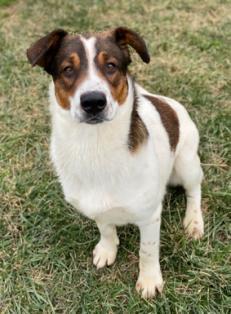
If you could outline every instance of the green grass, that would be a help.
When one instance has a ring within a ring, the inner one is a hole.
[[[0,0],[0,8],[2,6],[6,6],[10,5],[16,1],[17,0]]]
[[[1,200],[0,205],[0,313],[184,313],[231,313],[231,284],[230,251],[231,227],[230,210],[231,196],[229,167],[231,150],[230,143],[231,112],[230,89],[230,47],[231,31],[230,14],[231,8],[230,1],[201,1],[197,0],[157,1],[102,1],[70,0],[65,2],[60,0],[36,1],[29,0],[17,2],[0,10],[0,177]],[[184,104],[199,127],[201,138],[200,152],[205,176],[203,187],[203,205],[205,221],[205,237],[199,242],[190,241],[184,236],[182,225],[185,203],[184,195],[174,190],[166,196],[161,234],[161,264],[166,285],[163,295],[149,301],[141,300],[134,289],[138,271],[138,250],[139,236],[136,228],[132,226],[119,228],[121,243],[116,263],[110,268],[98,271],[92,265],[92,250],[99,237],[95,224],[77,214],[64,202],[62,193],[50,163],[48,150],[50,129],[47,94],[47,89],[50,78],[39,69],[32,69],[26,60],[25,51],[31,43],[45,33],[59,27],[72,31],[99,30],[124,24],[138,31],[145,37],[152,57],[151,65],[145,65],[133,54],[134,63],[131,67],[139,82],[151,91],[175,98]]]

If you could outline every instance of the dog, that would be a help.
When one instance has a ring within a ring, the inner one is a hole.
[[[204,226],[201,208],[201,184],[203,175],[197,151],[199,140],[198,130],[184,107],[173,99],[150,93],[136,83],[128,71],[128,67],[131,62],[130,47],[134,49],[145,64],[150,62],[150,57],[144,39],[134,31],[125,27],[118,28],[98,33],[70,34],[61,29],[57,29],[35,42],[27,51],[27,57],[32,66],[41,66],[53,79],[50,86],[50,107],[52,122],[52,129],[50,149],[51,157],[64,193],[66,201],[82,214],[96,222],[100,233],[100,239],[93,252],[93,263],[98,269],[115,262],[119,240],[116,231],[116,226],[131,224],[137,225],[140,231],[139,272],[136,288],[143,298],[150,298],[163,289],[163,280],[159,260],[159,249],[162,203],[167,185],[180,185],[185,188],[187,199],[187,207],[183,224],[187,235],[195,240],[201,238],[204,232]]]

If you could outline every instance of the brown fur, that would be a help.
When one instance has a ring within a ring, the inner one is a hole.
[[[172,151],[175,151],[177,145],[179,140],[179,121],[177,116],[175,112],[170,105],[169,105],[164,101],[157,97],[148,95],[144,95],[144,97],[148,99],[154,106],[158,112],[160,116],[162,122],[165,128],[168,135],[169,139],[170,146]]]
[[[63,80],[59,78],[58,78],[54,81],[55,87],[55,92],[58,102],[62,108],[67,109],[71,108],[70,107],[69,98],[74,94],[77,83],[76,81],[72,88],[71,85],[71,80],[68,80],[70,79],[64,77]],[[73,52],[69,57],[68,59],[65,59],[61,65],[61,68],[64,69],[64,68],[69,66],[73,66],[77,69],[79,69],[80,65],[80,58],[77,53]],[[70,85],[70,88],[67,87]],[[80,79],[78,79],[79,83]]]
[[[33,66],[38,65],[44,68],[48,73],[52,75],[55,86],[55,93],[60,106],[66,109],[70,108],[69,98],[73,95],[79,85],[86,77],[88,64],[85,50],[79,36],[75,35],[70,35],[63,30],[58,29],[40,39],[27,50],[27,55],[30,62]],[[131,61],[128,46],[129,45],[135,49],[144,62],[149,62],[149,55],[144,40],[135,32],[124,27],[120,27],[112,30],[100,33],[90,33],[82,34],[86,39],[92,36],[96,37],[96,48],[97,54],[95,60],[96,66],[99,71],[99,75],[105,79],[109,86],[113,97],[120,105],[124,103],[128,93],[128,87],[126,75],[128,66]],[[107,63],[112,63],[116,64],[115,71],[108,70]],[[72,74],[66,73],[65,68],[70,66],[73,70]],[[138,117],[135,119],[138,121]]]
[[[140,148],[143,143],[147,141],[149,134],[147,129],[144,123],[140,117],[138,113],[137,108],[138,104],[137,103],[137,98],[135,94],[134,97],[134,101],[133,108],[131,116],[131,121],[129,135],[128,142],[128,146],[131,152],[135,152]]]
[[[110,55],[107,51],[101,51],[97,54],[96,59],[96,65],[99,70],[99,73],[101,76],[109,85],[113,98],[117,101],[119,105],[123,104],[127,96],[128,92],[128,87],[127,82],[126,75],[127,74],[122,71],[119,59],[114,55]],[[114,73],[108,74],[105,68],[107,63],[113,63],[117,65],[118,66]],[[100,47],[98,44],[98,48],[100,51]]]
[[[80,83],[85,79],[87,72],[87,60],[84,48],[78,36],[68,36],[63,42],[56,56],[53,73],[52,73],[55,86],[55,92],[58,101],[61,107],[65,109],[70,109],[70,104],[69,102],[70,96],[73,96]],[[73,70],[73,75],[65,75],[64,70],[67,67],[71,67]]]
[[[144,62],[148,63],[150,59],[145,42],[137,33],[124,27],[120,27],[113,30],[100,33],[95,35],[97,39],[96,47],[97,51],[96,63],[99,69],[101,74],[104,78],[109,84],[113,98],[121,105],[125,100],[127,96],[128,90],[127,80],[126,77],[127,67],[131,61],[128,46],[129,45],[134,48]],[[117,67],[116,71],[112,74],[108,75],[107,71],[105,71],[105,64],[111,62],[115,63]]]
[[[65,36],[67,36],[67,32],[61,29],[57,29],[43,37],[37,41],[26,51],[28,60],[32,65],[33,66],[37,65],[43,67],[50,75],[50,65],[54,56],[59,48],[62,41]]]
[[[66,90],[64,86],[57,80],[55,83],[55,94],[58,102],[60,106],[64,109],[69,109],[70,107],[69,97],[73,95],[72,91],[70,91]]]
[[[117,27],[113,32],[116,41],[120,46],[123,49],[129,54],[127,47],[127,45],[130,45],[138,54],[145,63],[149,63],[150,61],[150,57],[145,42],[142,37],[141,37],[135,32],[134,31],[124,27]]]
[[[55,87],[55,92],[58,102],[62,108],[67,109],[70,107],[69,98],[73,95],[79,84],[83,81],[86,76],[88,64],[86,54],[82,43],[78,35],[70,35],[66,32],[62,30],[56,30],[35,42],[27,51],[27,57],[32,65],[38,65],[44,68],[45,71],[52,75]],[[72,74],[64,72],[66,67],[70,67],[74,70]]]

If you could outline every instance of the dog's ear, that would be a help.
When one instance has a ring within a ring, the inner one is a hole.
[[[67,34],[67,32],[61,29],[58,29],[53,31],[44,37],[43,37],[37,41],[26,51],[27,57],[32,66],[39,65],[37,66],[43,67],[49,74],[49,66],[54,56],[57,52],[62,40]]]
[[[118,27],[113,31],[114,37],[117,43],[120,47],[126,54],[130,61],[129,53],[127,45],[131,46],[138,53],[140,57],[145,63],[149,63],[150,62],[150,58],[146,44],[142,37],[134,31],[124,27]]]

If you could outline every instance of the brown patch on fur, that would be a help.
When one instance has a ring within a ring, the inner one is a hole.
[[[80,58],[76,52],[75,52],[71,54],[70,57],[70,58],[75,66],[78,68],[80,67]]]
[[[138,112],[137,109],[138,106],[136,93],[134,91],[134,101],[133,108],[131,116],[130,130],[129,133],[128,146],[131,152],[136,152],[141,146],[144,142],[146,142],[149,135],[148,131],[143,121],[140,117]]]
[[[54,80],[55,88],[55,93],[57,100],[61,107],[65,109],[69,109],[70,107],[70,103],[69,99],[74,93],[77,87],[83,80],[85,76],[82,72],[76,79],[74,83],[72,77],[60,77]],[[79,71],[81,66],[80,61],[81,63],[79,55],[75,52],[73,52],[62,62],[61,67],[63,69],[70,66],[74,68],[76,70],[74,71]]]
[[[95,37],[104,41],[110,41],[117,45],[123,53],[124,57],[125,57],[128,64],[131,62],[130,54],[129,51],[128,46],[132,47],[137,53],[140,57],[145,63],[149,63],[150,62],[150,58],[146,44],[144,40],[139,34],[132,30],[125,27],[120,27],[110,30],[103,31],[99,33],[93,33],[95,32],[88,33],[84,33],[80,34],[87,39],[91,37]]]
[[[168,135],[169,139],[170,146],[172,151],[175,151],[177,145],[179,140],[179,121],[175,111],[174,111],[170,105],[169,105],[164,101],[157,97],[148,95],[144,95],[144,97],[148,99],[154,106],[158,112],[160,116],[162,122],[165,128]]]
[[[52,75],[55,87],[55,92],[58,102],[62,108],[67,109],[70,107],[69,99],[74,93],[78,86],[86,76],[88,64],[84,47],[78,35],[70,35],[66,32],[62,30],[56,30],[36,41],[27,51],[27,56],[31,64],[41,66],[47,72]]]
[[[37,41],[28,49],[27,50],[27,57],[32,66],[39,65],[37,66],[43,67],[50,75],[50,64],[51,64],[54,57],[61,44],[62,40],[67,36],[67,32],[61,29],[57,29],[43,37]]]
[[[68,36],[64,41],[59,50],[57,54],[56,59],[54,65],[54,70],[52,74],[55,86],[55,92],[58,102],[62,108],[66,109],[70,109],[70,97],[73,96],[76,90],[83,80],[85,79],[87,71],[87,59],[83,45],[78,36]],[[69,73],[65,73],[65,68],[71,68],[73,72]]]
[[[70,107],[70,103],[69,100],[71,95],[72,97],[72,92],[69,91],[65,89],[59,81],[56,81],[55,84],[55,94],[58,102],[60,106],[64,109],[69,109]]]
[[[100,51],[97,57],[98,61],[98,64],[101,66],[99,67],[103,67],[107,60],[107,53],[105,51],[101,51],[101,53]]]
[[[123,104],[127,96],[128,92],[128,87],[126,75],[126,72],[124,71],[123,64],[124,61],[118,51],[118,48],[110,49],[114,46],[109,43],[107,48],[107,42],[103,42],[105,43],[101,46],[98,42],[97,47],[98,53],[95,60],[97,68],[99,69],[99,73],[104,80],[108,83],[111,91],[112,97],[117,101],[119,105]],[[116,68],[112,71],[107,70],[107,64],[109,64],[112,63],[116,65]],[[104,48],[108,50],[100,50],[104,47]],[[101,40],[102,42],[102,37]]]
[[[66,81],[64,84],[63,80],[58,79],[54,81],[55,89],[55,94],[57,98],[58,102],[61,107],[65,109],[69,109],[70,107],[70,96],[71,98],[74,94],[77,88],[85,78],[85,76],[84,74],[79,77],[79,78],[75,80],[74,84],[69,87],[69,83]]]
[[[111,88],[112,95],[114,99],[116,99],[119,105],[123,104],[125,102],[128,92],[128,84],[126,79],[123,79],[119,78],[119,83],[117,87],[115,88]]]
[[[150,61],[150,57],[145,42],[141,36],[132,30],[129,29],[124,27],[119,27],[114,30],[114,35],[117,42],[120,46],[128,52],[127,45],[130,45],[137,52],[140,57],[145,63],[149,63]]]
[[[148,63],[150,59],[146,45],[142,37],[141,37],[135,32],[131,30],[124,27],[119,27],[115,29],[103,32],[93,35],[97,38],[96,45],[97,55],[95,61],[101,75],[105,79],[109,85],[113,97],[120,105],[124,103],[128,93],[128,87],[126,75],[127,71],[127,68],[131,61],[129,50],[127,46],[131,46],[139,55],[144,62]],[[116,65],[115,71],[107,71],[107,63],[112,63]]]

